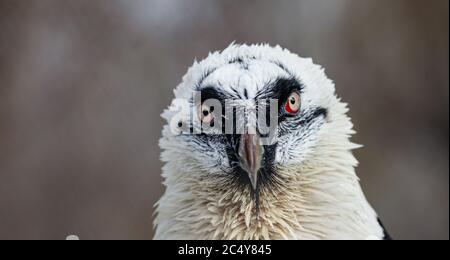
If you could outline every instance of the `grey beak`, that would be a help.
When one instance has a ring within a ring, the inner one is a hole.
[[[241,166],[248,174],[251,184],[254,190],[258,189],[257,188],[258,180],[258,172],[261,167],[264,150],[263,146],[261,144],[260,136],[257,134],[245,134],[241,136],[238,153]]]

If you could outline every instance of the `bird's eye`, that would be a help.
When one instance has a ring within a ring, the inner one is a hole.
[[[213,106],[209,106],[205,104],[202,104],[200,107],[199,105],[198,114],[199,119],[202,123],[210,125],[213,124],[214,116],[214,108]]]
[[[289,114],[293,115],[297,114],[300,110],[300,94],[297,92],[293,92],[288,98],[285,105],[285,111]]]

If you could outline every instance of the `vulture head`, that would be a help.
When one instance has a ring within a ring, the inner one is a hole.
[[[313,63],[311,59],[302,58],[278,46],[232,44],[225,50],[211,54],[203,61],[194,63],[174,92],[175,98],[162,115],[167,123],[163,128],[161,141],[165,193],[157,205],[157,215],[155,222],[157,239],[355,239],[384,238],[383,230],[375,213],[363,195],[355,171],[357,162],[351,151],[359,146],[348,139],[354,133],[346,104],[336,96],[334,83],[326,77],[323,68]]]

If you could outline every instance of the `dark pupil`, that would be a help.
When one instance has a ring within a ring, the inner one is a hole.
[[[290,101],[292,105],[295,105],[296,101],[294,97],[293,98],[292,96]]]
[[[209,112],[210,111],[204,110],[203,109],[203,114],[204,116],[208,116]]]

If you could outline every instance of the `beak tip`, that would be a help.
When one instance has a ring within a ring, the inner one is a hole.
[[[249,173],[249,177],[253,190],[256,190],[258,185],[258,171],[254,171],[253,173]]]

